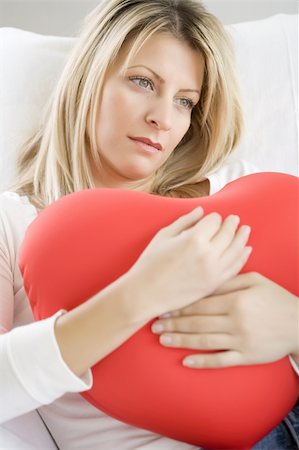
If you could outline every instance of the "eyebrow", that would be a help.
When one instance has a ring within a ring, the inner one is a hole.
[[[134,65],[127,68],[130,69],[140,67],[142,67],[148,70],[162,83],[163,83],[166,81],[155,72],[150,68],[144,65]],[[180,89],[180,91],[185,92],[194,92],[198,94],[200,98],[200,91],[195,89]]]

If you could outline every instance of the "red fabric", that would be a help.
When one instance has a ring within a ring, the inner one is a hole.
[[[247,176],[232,182],[214,196],[192,199],[167,198],[129,190],[101,189],[86,190],[63,197],[44,210],[28,229],[20,253],[20,268],[36,320],[46,318],[62,308],[69,310],[89,298],[129,269],[158,230],[199,205],[203,206],[206,213],[217,211],[224,217],[231,213],[240,215],[242,224],[249,224],[252,228],[249,244],[253,246],[253,253],[242,272],[257,271],[298,295],[298,184],[298,179],[290,175],[274,173],[261,173]],[[92,389],[82,395],[94,405],[106,413],[129,424],[196,445],[216,449],[236,449],[249,448],[277,425],[292,408],[298,395],[298,379],[287,357],[270,364],[219,369],[192,370],[182,367],[182,358],[195,351],[164,348],[150,329],[151,322],[93,368],[94,383]]]

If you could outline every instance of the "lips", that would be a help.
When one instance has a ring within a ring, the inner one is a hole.
[[[130,137],[130,139],[144,143],[153,147],[160,151],[162,150],[162,147],[160,143],[156,143],[152,141],[148,138],[144,137]]]

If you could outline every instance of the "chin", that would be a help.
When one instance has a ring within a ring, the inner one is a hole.
[[[155,173],[157,169],[151,169],[151,170],[139,167],[131,167],[133,166],[126,168],[126,170],[122,171],[122,172],[124,176],[132,181],[138,181],[147,180],[154,176]]]

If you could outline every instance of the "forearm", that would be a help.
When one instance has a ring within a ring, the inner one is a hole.
[[[0,335],[0,423],[26,413],[42,405],[48,404],[67,392],[79,392],[91,388],[91,378],[87,372],[83,378],[76,377],[63,361],[58,348],[54,334],[54,324],[60,312],[52,317],[26,325],[17,327],[10,331]]]
[[[55,325],[55,333],[58,345],[64,360],[69,367],[77,376],[81,376],[91,367],[117,348],[143,326],[148,320],[138,307],[138,299],[134,294],[134,289],[130,289],[131,285],[126,276],[124,276],[90,299],[74,309],[58,318]]]

